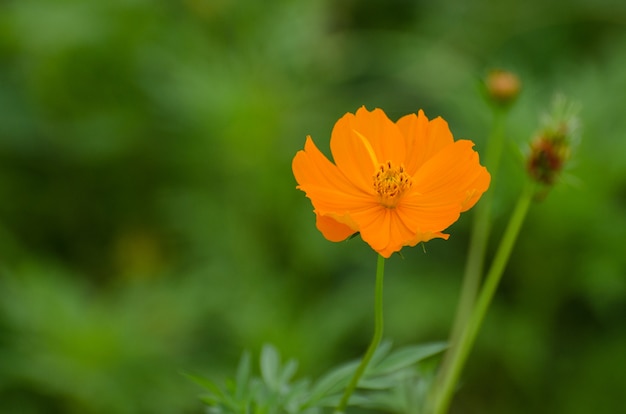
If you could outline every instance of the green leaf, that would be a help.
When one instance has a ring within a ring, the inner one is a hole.
[[[368,367],[365,372],[365,375],[367,375],[368,371],[373,367],[377,365],[380,361],[387,357],[392,346],[392,342],[387,340],[380,343],[373,356],[369,363]]]
[[[316,407],[317,406],[324,407],[337,407],[342,397],[342,393],[334,393],[336,394],[328,395],[324,396],[315,402]]]
[[[298,366],[298,362],[294,359],[290,359],[285,365],[282,369],[278,379],[280,388],[287,386],[289,382],[295,374],[297,370]]]
[[[352,361],[333,369],[319,379],[315,384],[311,392],[311,396],[309,400],[308,405],[314,404],[321,399],[339,391],[346,387],[360,363],[360,359]],[[391,348],[392,343],[389,341],[383,341],[376,350],[370,362],[370,366],[376,364],[386,356]],[[364,375],[367,376],[369,368]]]
[[[441,352],[447,348],[447,344],[442,342],[418,345],[401,348],[393,352],[386,358],[368,372],[368,376],[374,376],[387,374],[410,366],[422,360],[437,354]]]
[[[260,366],[263,379],[270,390],[277,390],[279,385],[280,356],[277,350],[273,346],[268,344],[263,346],[260,359]]]
[[[362,378],[358,384],[358,388],[364,389],[377,390],[381,390],[388,389],[392,388],[396,386],[404,379],[406,375],[403,371],[395,371],[388,374],[374,377],[370,378]]]
[[[370,399],[365,395],[354,392],[350,397],[348,406],[366,406]],[[330,407],[334,408],[339,404],[340,400],[344,393],[340,393],[325,399],[319,403],[320,405],[326,407]]]
[[[214,382],[210,380],[200,376],[184,372],[183,374],[197,384],[209,391],[218,398],[223,398],[224,393],[220,387]]]
[[[388,392],[375,392],[377,393],[362,394],[358,393],[353,396],[350,401],[351,405],[369,409],[379,410],[385,412],[399,412],[403,404],[398,398],[398,396]]]
[[[308,406],[317,403],[321,398],[337,392],[347,385],[358,366],[360,361],[352,361],[333,369],[319,379],[315,384],[311,392],[311,395],[309,399]]]
[[[299,413],[302,411],[302,407],[307,400],[310,383],[309,379],[303,379],[296,382],[289,388],[288,392],[284,395],[283,402],[284,407],[287,412],[292,413]]]
[[[245,351],[242,355],[238,365],[236,376],[235,387],[235,400],[243,400],[247,390],[248,390],[248,384],[251,372],[251,357],[249,352]]]
[[[210,406],[215,406],[219,405],[220,399],[216,397],[213,395],[201,395],[200,398],[201,401],[206,404]]]

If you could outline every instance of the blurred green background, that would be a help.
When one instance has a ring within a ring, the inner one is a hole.
[[[626,2],[616,0],[542,1],[300,1],[208,0],[158,1],[8,0],[0,8],[0,413],[199,413],[198,387],[180,374],[184,370],[219,379],[231,374],[244,348],[257,354],[264,342],[275,343],[285,356],[300,359],[300,374],[315,377],[333,365],[361,355],[371,337],[375,254],[358,238],[338,244],[328,242],[316,231],[310,203],[295,187],[290,161],[309,133],[325,151],[334,121],[363,105],[383,108],[393,120],[423,107],[429,117],[444,116],[456,137],[473,139],[481,152],[490,129],[491,113],[480,92],[480,81],[491,68],[506,68],[520,75],[524,89],[508,120],[507,137],[510,143],[498,180],[493,242],[501,232],[524,176],[521,155],[556,91],[581,103],[582,141],[562,183],[532,208],[469,364],[452,413],[618,413],[626,404]],[[449,229],[450,241],[434,240],[422,248],[407,249],[387,262],[385,334],[398,345],[445,339],[454,312],[467,246],[471,211]]]

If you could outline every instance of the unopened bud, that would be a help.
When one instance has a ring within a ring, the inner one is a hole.
[[[495,69],[488,74],[485,82],[487,91],[490,98],[497,104],[503,106],[508,106],[516,99],[520,92],[521,88],[521,83],[519,78],[514,73],[499,69]]]
[[[564,138],[564,135],[548,135],[544,134],[536,137],[531,143],[531,148],[528,163],[528,169],[529,173],[534,180],[545,185],[552,185],[566,162],[570,155],[569,145]]]
[[[553,185],[570,157],[573,145],[577,140],[578,120],[576,116],[577,107],[568,102],[562,97],[558,97],[553,104],[552,113],[545,118],[543,127],[530,144],[530,150],[527,163],[527,168],[530,176],[534,181],[547,186]]]

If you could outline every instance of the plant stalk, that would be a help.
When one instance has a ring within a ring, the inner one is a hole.
[[[376,275],[375,300],[375,323],[374,334],[370,344],[350,383],[347,387],[340,402],[335,411],[335,414],[343,414],[349,402],[350,397],[356,388],[360,379],[364,373],[369,363],[381,341],[383,333],[383,291],[384,269],[385,257],[378,255]]]
[[[495,179],[499,166],[504,143],[504,132],[507,110],[503,108],[494,108],[492,130],[487,143],[484,163],[491,175],[492,179],[489,191],[484,194],[480,202],[476,205],[472,223],[468,255],[465,266],[461,289],[455,316],[449,339],[449,348],[445,354],[435,380],[435,384],[429,396],[429,404],[437,400],[442,384],[446,382],[451,374],[451,359],[464,328],[467,324],[478,294],[484,269],[485,254],[491,229],[491,212],[494,196]]]
[[[484,194],[483,199],[476,205],[476,211],[472,225],[470,240],[470,246],[466,263],[457,312],[451,333],[451,342],[455,343],[455,338],[459,337],[463,328],[466,324],[476,299],[481,282],[481,277],[483,273],[485,253],[491,228],[490,222],[492,205],[494,197],[495,177],[497,178],[504,141],[504,128],[506,116],[506,111],[497,107],[494,111],[494,117],[492,131],[485,154],[485,164],[492,177],[491,189]]]
[[[534,187],[529,184],[522,193],[511,216],[504,234],[473,310],[468,320],[468,324],[463,329],[457,345],[451,350],[450,367],[448,374],[440,385],[440,391],[436,394],[432,414],[445,414],[449,407],[454,391],[457,382],[468,355],[474,343],[476,337],[501,278],[528,210],[534,194]]]

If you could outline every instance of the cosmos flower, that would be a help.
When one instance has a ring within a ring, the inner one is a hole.
[[[429,121],[422,111],[402,117],[394,124],[380,108],[370,111],[362,106],[355,114],[347,113],[335,125],[329,142],[334,162],[327,159],[316,146],[310,136],[306,139],[304,150],[298,151],[292,163],[292,169],[300,190],[304,191],[314,207],[317,229],[330,241],[342,241],[358,232],[363,240],[386,259],[404,246],[411,246],[437,238],[447,239],[449,235],[441,233],[459,218],[460,214],[473,206],[490,185],[490,174],[479,163],[479,155],[472,148],[474,144],[467,140],[455,141],[445,121],[439,117]]]

